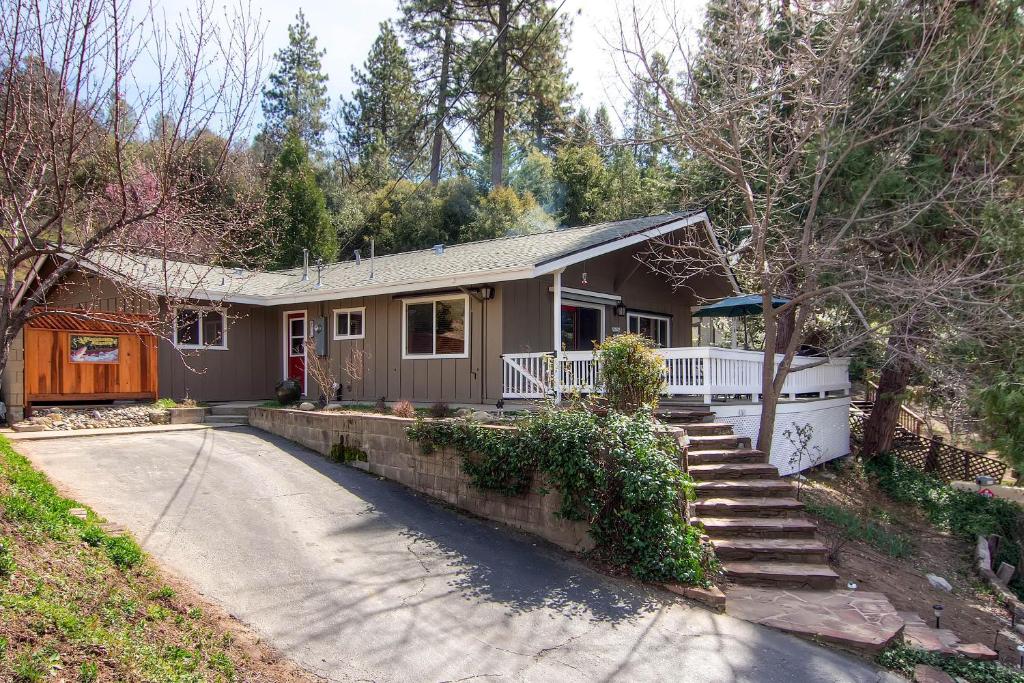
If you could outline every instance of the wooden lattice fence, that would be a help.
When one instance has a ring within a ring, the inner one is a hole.
[[[988,476],[994,478],[996,482],[1001,482],[1008,468],[1003,462],[980,454],[954,447],[939,440],[919,436],[898,425],[893,441],[891,453],[918,469],[926,472],[933,473],[947,481],[958,480],[972,481],[979,476]],[[863,412],[851,411],[851,439],[855,444],[859,444],[863,435],[864,422],[867,416]]]

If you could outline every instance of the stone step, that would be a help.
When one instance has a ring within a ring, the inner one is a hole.
[[[692,465],[719,463],[744,462],[755,463],[767,463],[767,457],[762,451],[755,449],[736,448],[738,449],[704,450],[695,452],[691,451],[687,452],[687,462]]]
[[[688,472],[694,479],[699,481],[732,479],[770,479],[779,477],[777,468],[769,464],[759,463],[717,463],[693,465],[688,467]]]
[[[222,415],[216,414],[207,414],[202,422],[210,424],[248,424],[247,416],[242,416],[231,414]]]
[[[799,538],[814,539],[817,525],[807,519],[786,517],[739,517],[735,518],[715,517],[695,517],[691,518],[691,523],[702,525],[713,542],[719,538],[728,537],[787,538]]]
[[[212,405],[210,408],[210,414],[218,416],[235,416],[248,417],[249,406],[225,405]]]
[[[695,481],[697,499],[719,497],[745,497],[790,496],[794,490],[791,482],[780,479],[744,479],[740,480],[723,480]]]
[[[685,439],[685,444],[688,452],[693,452],[702,450],[739,448],[741,443],[744,438],[731,434],[719,434],[717,435],[688,435]]]
[[[690,424],[704,422],[715,414],[705,408],[662,408],[654,411],[654,416],[659,420],[666,423],[675,424]]]
[[[833,590],[839,577],[827,564],[744,561],[729,561],[722,564],[727,577],[735,582],[751,585],[793,588],[800,589]]]
[[[691,436],[718,435],[727,435],[732,433],[733,425],[729,423],[709,422],[703,422],[701,423],[693,423],[683,425],[683,429]]]
[[[693,503],[693,509],[698,516],[705,517],[781,517],[800,512],[804,509],[804,504],[794,498],[774,497],[756,498],[752,497],[732,498],[704,498]]]
[[[721,560],[748,561],[773,561],[797,563],[802,562],[826,564],[828,549],[817,540],[787,538],[764,538],[758,539],[736,538],[720,538],[713,542],[715,553]]]

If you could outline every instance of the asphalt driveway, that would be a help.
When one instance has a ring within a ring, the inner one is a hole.
[[[457,513],[397,485],[326,460],[298,445],[249,428],[20,442],[16,446],[59,483],[107,517],[127,525],[150,553],[255,629],[300,664],[330,680],[433,681],[480,679],[547,681],[662,680],[685,681],[877,681],[882,675],[866,662],[763,628],[685,604],[664,593],[599,575],[563,553],[525,535]]]

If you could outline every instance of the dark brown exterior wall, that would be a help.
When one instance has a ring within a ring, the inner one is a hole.
[[[498,401],[502,391],[501,364],[502,297],[499,289],[494,299],[485,302],[469,297],[470,320],[469,325],[470,353],[466,359],[403,359],[402,319],[403,311],[402,298],[386,295],[356,298],[272,308],[278,329],[282,330],[285,311],[306,310],[310,323],[320,316],[326,321],[330,363],[334,376],[341,378],[343,399],[374,401],[381,397],[391,401],[402,399],[421,402],[477,403]],[[356,340],[334,340],[333,309],[365,307],[365,338]],[[283,344],[279,342],[279,349],[275,356],[279,375],[282,371]],[[354,365],[362,369],[354,377],[344,370]],[[425,296],[430,293],[415,293],[409,297]]]
[[[708,298],[717,298],[732,293],[725,278],[706,276],[694,276],[682,287],[674,290],[664,275],[653,272],[636,258],[643,246],[609,253],[569,267],[562,274],[561,287],[597,293],[620,295],[629,311],[641,311],[670,317],[670,340],[673,347],[691,346],[691,307],[698,304],[696,293]],[[504,308],[503,353],[552,351],[553,342],[553,294],[549,291],[553,284],[553,275],[546,275],[532,280],[509,282],[501,286],[506,302]],[[614,315],[613,306],[605,306],[605,336],[626,331],[627,318]],[[562,303],[571,304],[571,300],[565,298]],[[584,272],[588,282],[582,283]]]

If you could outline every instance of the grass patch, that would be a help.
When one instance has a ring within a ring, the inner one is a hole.
[[[838,528],[847,538],[864,542],[892,557],[897,558],[909,557],[913,552],[913,544],[908,537],[895,531],[887,525],[864,517],[849,508],[840,505],[819,503],[807,498],[804,502],[807,511],[825,520]]]
[[[912,676],[915,665],[924,664],[943,670],[952,676],[962,678],[972,683],[1024,683],[1024,672],[1015,670],[994,662],[969,660],[963,657],[954,657],[897,646],[883,651],[878,657],[878,661],[881,665],[908,676]]]
[[[273,675],[260,670],[268,666],[252,660],[216,623],[161,582],[157,571],[131,536],[110,536],[98,526],[102,520],[89,509],[84,520],[69,514],[69,509],[86,507],[59,494],[47,478],[0,436],[0,677],[0,681],[28,682],[49,680],[182,682],[250,680],[303,680],[298,674]]]

